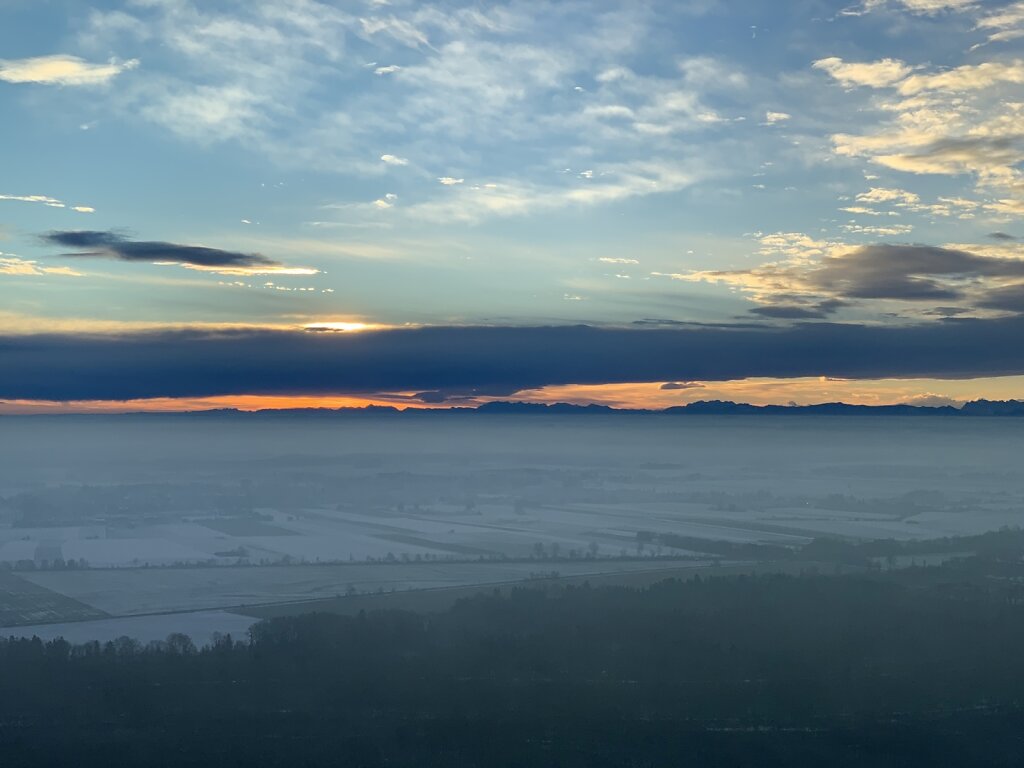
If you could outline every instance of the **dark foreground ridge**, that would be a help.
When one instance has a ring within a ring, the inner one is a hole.
[[[696,402],[660,410],[615,408],[598,404],[582,405],[561,402],[549,404],[515,401],[494,401],[475,407],[426,408],[418,407],[401,408],[373,405],[364,407],[276,409],[246,411],[230,408],[188,411],[71,414],[6,414],[0,418],[118,418],[215,417],[264,418],[301,416],[330,417],[397,416],[412,418],[485,415],[542,415],[609,416],[627,415],[664,416],[740,415],[749,416],[833,416],[874,417],[878,416],[965,417],[1024,417],[1024,400],[993,401],[982,399],[965,403],[962,407],[944,406],[919,406],[900,404],[876,406],[856,405],[838,402],[809,405],[756,405],[717,400]]]
[[[277,618],[255,625],[246,644],[226,636],[199,650],[182,634],[144,647],[129,639],[73,646],[61,640],[0,640],[0,762],[6,766],[334,766],[415,768],[440,765],[497,768],[520,766],[838,766],[842,768],[909,768],[943,766],[1018,766],[1024,763],[1024,655],[1018,652],[1024,632],[1024,595],[1018,546],[938,567],[855,574],[710,578],[664,582],[646,589],[574,587],[551,593],[528,589],[466,599],[444,613],[367,612],[354,616],[315,614]]]

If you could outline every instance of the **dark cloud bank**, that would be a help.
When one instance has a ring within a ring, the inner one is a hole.
[[[892,299],[912,301],[962,299],[967,295],[963,289],[946,284],[935,278],[956,278],[960,280],[977,280],[987,278],[1024,278],[1024,261],[1020,260],[977,255],[966,251],[921,245],[883,245],[863,246],[848,256],[824,259],[821,266],[809,273],[810,282],[818,288],[849,299]]]
[[[750,312],[763,318],[800,320],[825,319],[842,309],[869,300],[892,300],[926,305],[940,301],[946,308],[955,302],[961,305],[955,311],[965,312],[971,309],[994,309],[1024,313],[1024,259],[973,254],[969,251],[923,245],[878,244],[863,246],[843,255],[826,257],[809,264],[781,265],[770,264],[747,270],[711,272],[712,276],[728,278],[747,276],[798,288],[801,293],[778,293],[771,304],[751,308]],[[1004,233],[992,233],[991,237],[1006,242],[1017,239]]]
[[[114,232],[85,230],[81,231],[53,231],[42,236],[43,242],[76,250],[62,255],[70,257],[83,257],[106,258],[132,262],[172,262],[204,267],[267,267],[280,266],[277,262],[258,254],[250,254],[200,246],[193,246],[157,241],[134,241]]]
[[[291,331],[169,331],[112,336],[82,335],[0,336],[0,399],[94,400],[243,394],[287,394],[344,392],[415,391],[508,393],[544,385],[660,381],[692,381],[768,377],[831,376],[849,378],[912,377],[960,378],[1024,373],[1024,317],[993,320],[946,320],[914,326],[888,327],[809,322],[786,328],[717,327],[620,329],[585,327],[439,327],[344,334]]]

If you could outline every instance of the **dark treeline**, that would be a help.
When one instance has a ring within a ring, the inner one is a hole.
[[[920,568],[863,576],[768,576],[668,581],[645,590],[577,587],[549,593],[527,589],[464,600],[442,615],[383,612],[350,617],[319,614],[276,619],[255,625],[248,644],[224,638],[199,651],[182,635],[143,648],[130,640],[80,646],[34,640],[0,641],[0,765],[351,766],[652,766],[656,765],[1005,766],[1024,764],[1024,589],[1014,581],[987,579],[978,563],[974,571]]]
[[[1017,528],[1006,528],[976,535],[906,540],[884,539],[857,542],[829,537],[819,537],[800,547],[706,539],[672,534],[639,534],[637,540],[656,543],[675,548],[700,552],[734,560],[793,561],[833,563],[866,567],[879,566],[887,559],[934,555],[955,555],[980,557],[989,564],[1005,561],[1017,562],[1024,558],[1024,530]]]

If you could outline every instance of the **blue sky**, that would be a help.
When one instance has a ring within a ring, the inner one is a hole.
[[[101,3],[13,1],[0,9],[0,331],[14,335],[242,325],[286,330],[339,321],[373,326],[566,325],[673,327],[679,323],[785,325],[818,322],[881,326],[1012,320],[1024,311],[1024,171],[1024,3],[952,0],[569,2],[197,2],[166,0]],[[187,245],[263,258],[257,263],[190,264]],[[94,247],[68,247],[56,234],[83,231],[105,233]]]

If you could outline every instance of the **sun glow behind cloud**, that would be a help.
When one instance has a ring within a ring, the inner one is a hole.
[[[330,321],[328,322],[317,322],[304,325],[305,330],[314,331],[349,333],[354,333],[377,330],[382,330],[390,327],[382,324],[369,323],[357,321]]]

